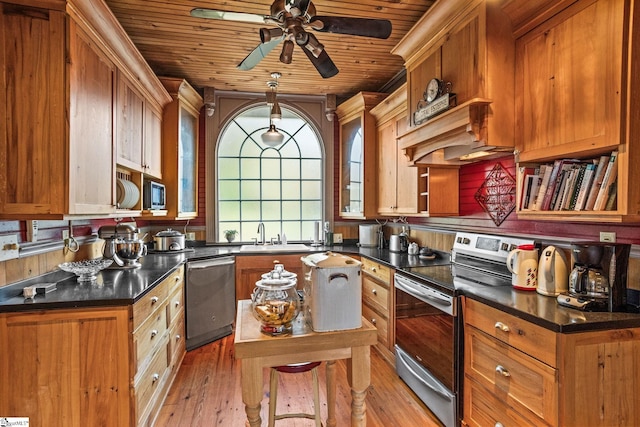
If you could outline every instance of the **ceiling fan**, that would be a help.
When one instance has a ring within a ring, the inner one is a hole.
[[[286,64],[291,63],[294,48],[297,43],[323,78],[330,78],[338,73],[338,69],[314,34],[306,30],[311,29],[317,31],[386,39],[391,33],[391,22],[383,19],[376,19],[334,16],[322,16],[316,15],[316,10],[311,0],[276,0],[271,4],[270,15],[261,15],[212,9],[198,8],[191,10],[191,16],[201,18],[225,20],[241,22],[274,24],[278,28],[260,28],[261,43],[237,65],[240,70],[249,70],[256,66],[266,55],[283,41],[280,61]]]

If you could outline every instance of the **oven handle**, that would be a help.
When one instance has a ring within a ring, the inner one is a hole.
[[[414,377],[439,396],[447,401],[451,402],[450,396],[444,392],[436,385],[434,385],[423,379],[421,375],[416,372],[410,365],[410,361],[407,360],[402,353],[396,351],[396,356],[401,359],[406,369],[409,370]]]
[[[436,297],[432,295],[425,294],[407,285],[400,280],[396,278],[395,282],[395,286],[405,292],[419,299],[427,299],[438,303],[443,305],[450,306],[452,305],[452,301],[448,299],[440,298]]]

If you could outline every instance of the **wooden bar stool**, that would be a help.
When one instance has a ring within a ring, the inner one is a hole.
[[[315,423],[316,427],[321,427],[320,407],[319,398],[319,389],[317,368],[322,362],[310,362],[304,363],[272,367],[270,373],[270,388],[269,411],[269,418],[268,427],[274,427],[276,420],[290,418],[300,418],[315,419]],[[278,382],[278,376],[279,372],[292,374],[308,372],[312,372],[314,400],[314,414],[302,413],[296,413],[276,415],[277,392]]]

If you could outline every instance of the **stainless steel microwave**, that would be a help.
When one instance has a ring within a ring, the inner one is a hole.
[[[166,208],[166,192],[165,185],[161,183],[154,181],[147,180],[144,182],[143,205],[144,210],[157,210]]]

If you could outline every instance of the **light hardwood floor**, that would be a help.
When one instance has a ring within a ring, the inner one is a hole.
[[[156,427],[206,427],[210,426],[233,427],[244,427],[246,418],[241,396],[240,362],[235,359],[233,347],[233,334],[187,353],[155,424]],[[397,427],[442,426],[395,373],[394,369],[372,348],[371,366],[372,382],[366,399],[368,427]],[[312,412],[313,404],[310,373],[300,374],[281,374],[278,389],[278,412]],[[340,360],[337,364],[337,400],[336,407],[337,427],[350,426],[350,391],[346,379],[346,364]],[[322,419],[327,419],[324,363],[319,369]],[[267,426],[268,402],[268,370],[264,369],[264,390],[261,416],[263,420],[263,426]],[[314,426],[313,420],[297,419],[276,421],[276,427],[291,427]]]

